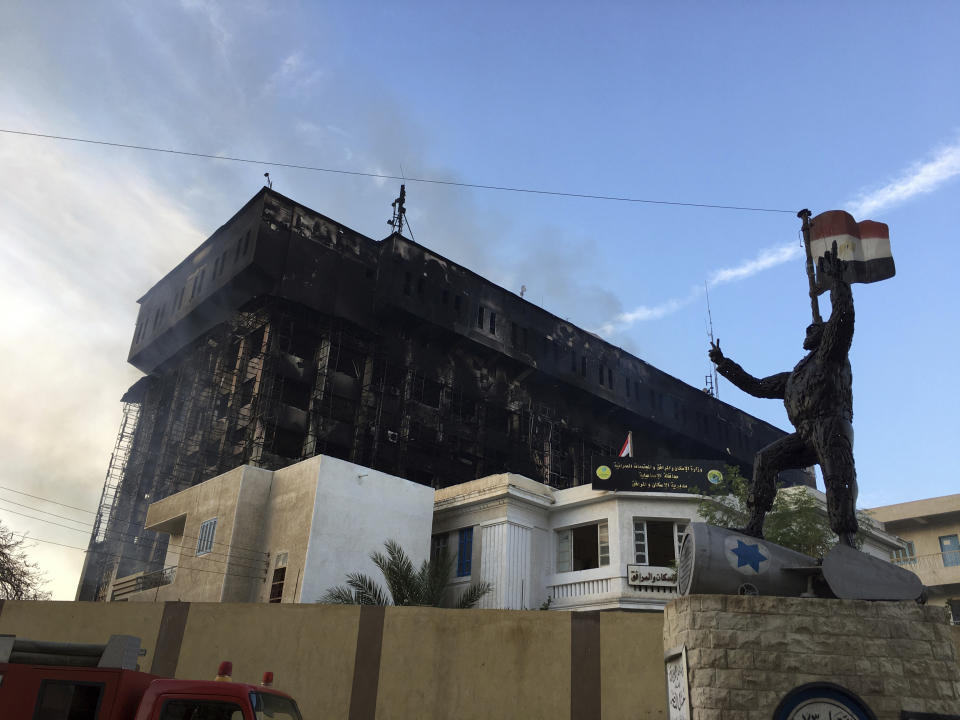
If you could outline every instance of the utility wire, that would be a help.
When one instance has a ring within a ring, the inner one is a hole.
[[[211,550],[201,555],[185,557],[199,557],[211,562],[230,564],[253,569],[261,569],[256,565],[248,565],[238,561],[250,561],[256,563],[264,563],[264,570],[269,566],[270,561],[267,557],[261,558],[249,557],[216,550]],[[39,518],[3,508],[8,512],[49,524],[83,533],[88,535],[91,530],[82,530],[57,523],[43,518]],[[109,531],[105,533],[103,537],[130,544],[136,537]],[[195,536],[184,535],[183,538],[191,541],[197,539]],[[221,561],[220,557],[226,558]],[[266,555],[269,553],[260,553]]]
[[[230,554],[216,551],[210,551],[198,556],[184,556],[184,559],[202,558],[204,561],[222,564],[230,564],[240,567],[256,570],[262,569],[265,570],[269,567],[269,560],[265,558],[258,561],[254,558],[238,557],[233,560],[229,560]],[[3,508],[8,512],[49,524],[87,534],[89,531],[73,528],[56,522],[35,517]],[[257,565],[250,565],[239,562],[237,560],[250,560],[256,562],[263,562],[264,566],[261,568]],[[208,555],[221,556],[228,559],[221,560],[216,557],[207,557]],[[112,554],[106,554],[109,556],[120,557],[120,555]]]
[[[0,485],[0,490],[5,490],[37,499],[47,502],[94,515],[96,515],[96,512],[63,503],[38,496],[18,490]]]
[[[178,568],[183,567],[183,569],[188,571],[205,572],[228,576],[233,576],[254,579],[263,580],[265,576],[256,575],[252,576],[243,574],[234,573],[230,573],[223,570],[208,570],[189,567],[177,566]],[[14,533],[28,541],[34,541],[82,551],[86,552],[86,548],[56,542],[34,537],[24,533]],[[107,556],[119,558],[122,556],[115,554]]]
[[[269,552],[215,540],[210,542],[212,545],[223,546],[228,550],[248,552],[264,556],[269,556]],[[130,542],[132,539],[144,537],[140,534],[115,530],[111,530],[108,526],[103,532],[104,536],[113,536],[115,540],[117,537],[123,542]],[[191,541],[199,539],[199,536],[185,533],[178,536]],[[140,531],[150,532],[158,535],[163,533],[152,530],[148,530],[142,526],[138,526]],[[135,524],[131,521],[117,521],[131,528]],[[228,555],[226,551],[211,550],[210,553]],[[248,557],[241,559],[245,559],[255,560],[256,558]]]
[[[83,529],[75,528],[43,518],[40,518],[6,508],[2,508],[4,511],[60,527],[73,530],[87,535],[91,533],[93,525],[89,526],[90,529]],[[129,544],[139,536],[128,535],[114,531],[104,531],[104,537]],[[219,556],[229,558],[232,553],[216,550],[211,550],[197,557],[204,557],[208,555]],[[238,560],[249,560],[255,562],[263,562],[269,566],[269,558],[259,558],[236,556],[234,562]],[[184,534],[182,538],[192,541],[198,539],[198,537]],[[227,563],[231,560],[219,560],[215,558],[209,558],[210,561]],[[225,545],[229,548],[229,543],[214,543],[221,545]],[[263,555],[270,555],[260,551],[256,551]],[[241,565],[245,567],[256,567],[251,565]]]
[[[339,169],[263,160],[148,146],[32,132],[0,128],[0,133],[146,151],[259,165],[354,176],[457,187],[522,193],[549,196],[685,207],[746,211],[797,214],[794,210],[661,200],[599,194],[583,193],[494,185],[392,175],[388,174]]]
[[[77,528],[53,521],[37,517],[5,508],[3,508],[4,512],[10,513],[53,525],[75,531],[89,536],[90,530]]]
[[[93,524],[86,521],[78,520],[59,515],[31,506],[19,503],[0,497],[0,501],[9,503],[51,516],[69,520],[93,529]],[[258,549],[217,541],[211,541],[215,545],[222,545],[235,550],[241,550],[268,556],[270,553]],[[104,531],[105,535],[109,534],[117,536],[121,539],[139,537],[141,536],[123,533],[117,530],[111,530],[109,528]],[[25,493],[20,493],[45,502],[61,504],[49,499]],[[96,515],[95,512],[72,506],[64,505],[67,507]],[[129,527],[133,525],[133,521],[125,521],[117,520],[116,522],[125,524]],[[182,537],[193,540],[199,537],[184,533]],[[0,489],[9,490],[13,492],[21,492],[1,486]],[[42,518],[31,518],[44,522],[51,522]],[[7,508],[1,508],[10,512],[23,515]]]
[[[39,512],[54,517],[85,525],[91,528],[94,526],[86,521],[76,519],[66,516],[60,515],[28,505],[12,501],[5,498],[0,498],[0,501],[21,507],[23,507],[35,512]]]

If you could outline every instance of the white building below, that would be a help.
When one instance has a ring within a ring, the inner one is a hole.
[[[374,550],[382,550],[385,539],[397,539],[416,564],[422,562],[428,555],[434,491],[428,487],[322,454],[275,472],[244,465],[150,505],[144,528],[170,535],[164,571],[115,579],[107,596],[111,600],[242,602],[316,602],[329,587],[343,583],[346,572],[361,572],[378,578],[379,572],[368,556]]]
[[[171,534],[165,571],[114,580],[109,599],[259,602],[315,602],[330,588],[344,583],[347,573],[360,572],[379,580],[381,575],[368,557],[390,539],[398,541],[416,565],[444,548],[454,559],[453,590],[482,579],[494,587],[479,603],[483,608],[591,610],[622,609],[658,611],[676,595],[676,564],[681,536],[690,522],[698,521],[699,496],[679,493],[599,491],[587,486],[558,490],[517,474],[500,474],[437,490],[331,457],[318,456],[275,472],[243,466],[150,505],[145,528]],[[887,559],[900,544],[894,537],[874,528],[868,530],[864,551]],[[823,494],[805,487],[792,490],[812,493],[822,502]]]
[[[444,545],[458,553],[456,573],[460,582],[482,579],[492,582],[495,590],[481,601],[481,607],[512,609],[536,609],[548,602],[551,609],[597,610],[617,608],[659,610],[675,595],[675,563],[679,538],[689,521],[697,519],[698,496],[661,493],[618,493],[594,490],[588,485],[559,491],[517,474],[500,474],[436,491],[433,548]],[[469,564],[464,562],[466,547],[472,548]]]

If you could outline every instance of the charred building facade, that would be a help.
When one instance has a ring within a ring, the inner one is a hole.
[[[748,471],[757,450],[783,435],[782,431],[716,399],[396,233],[376,242],[265,187],[225,224],[143,296],[128,361],[147,374],[123,396],[123,422],[111,460],[77,598],[94,600],[111,575],[160,570],[166,547],[143,527],[148,504],[245,463],[275,470],[321,452],[439,488],[507,470],[561,488],[590,482],[595,457],[614,455],[631,429],[636,457],[723,459]]]

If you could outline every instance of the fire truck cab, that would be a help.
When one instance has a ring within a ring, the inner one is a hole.
[[[136,663],[140,650],[140,639],[130,636],[113,635],[106,645],[19,640],[10,635],[0,635],[0,716],[5,720],[303,720],[293,698],[272,688],[272,673],[264,673],[264,684],[232,683],[230,662],[222,663],[215,681],[169,679],[138,671]]]

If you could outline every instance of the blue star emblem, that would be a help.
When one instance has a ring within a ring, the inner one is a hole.
[[[755,572],[759,573],[759,569],[760,563],[769,559],[761,553],[758,544],[749,545],[740,540],[737,540],[737,547],[729,550],[737,556],[737,567],[750,566]]]

